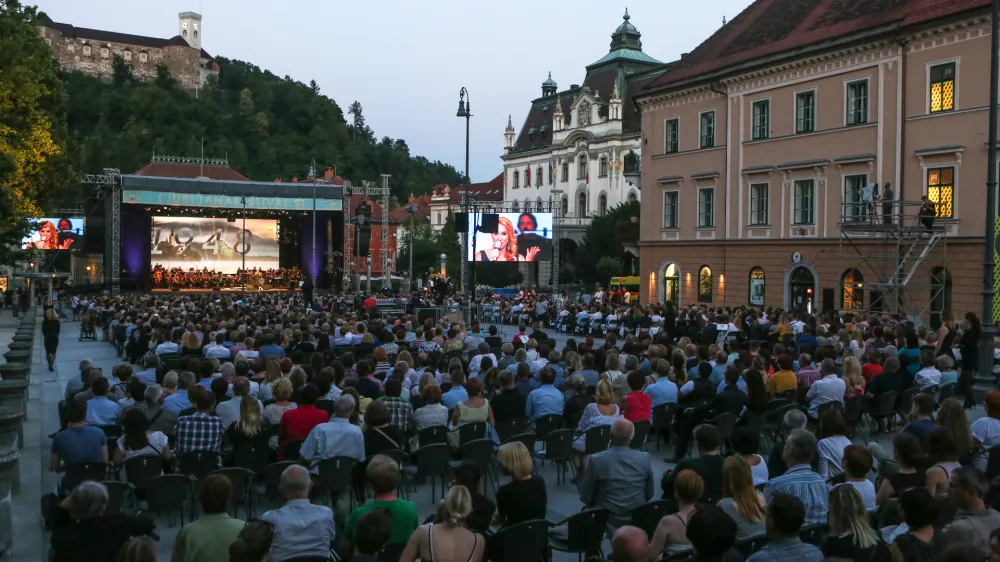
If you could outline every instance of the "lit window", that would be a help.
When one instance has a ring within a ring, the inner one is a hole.
[[[796,180],[794,184],[793,221],[794,224],[814,224],[814,182],[811,178],[806,180]]]
[[[749,302],[751,306],[763,306],[765,293],[765,274],[763,269],[759,267],[755,267],[751,269],[749,279]]]
[[[955,76],[956,64],[952,62],[933,66],[930,69],[930,112],[937,112],[954,110],[955,86]]]
[[[847,84],[846,115],[846,119],[847,125],[864,124],[868,122],[868,80],[860,80]]]
[[[698,278],[698,285],[697,294],[698,302],[708,303],[712,303],[712,270],[707,266],[702,266],[699,271]]]
[[[954,180],[954,169],[950,167],[945,168],[936,168],[928,169],[927,176],[927,195],[930,200],[935,203],[937,217],[951,218],[953,214]]]

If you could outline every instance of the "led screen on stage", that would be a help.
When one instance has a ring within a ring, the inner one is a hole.
[[[84,230],[84,220],[80,218],[67,218],[48,218],[34,219],[35,229],[27,236],[22,239],[21,246],[25,249],[58,250],[64,250],[81,247]]]
[[[473,215],[469,214],[468,249],[467,255],[475,261],[552,261],[553,213],[531,212],[522,213],[499,213],[499,226],[496,234],[474,232]],[[474,218],[481,227],[483,220],[483,213],[477,213]]]
[[[199,270],[206,269],[224,273],[235,273],[243,266],[244,252],[246,269],[277,269],[279,265],[279,250],[277,238],[277,221],[265,219],[246,219],[244,232],[242,218],[232,223],[222,218],[152,217],[151,266],[161,265],[167,269],[180,268],[186,271],[193,268]]]

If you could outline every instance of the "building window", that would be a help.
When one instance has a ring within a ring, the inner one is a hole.
[[[538,166],[536,170],[536,179],[535,183],[536,187],[540,187],[542,185],[543,177],[543,171],[542,167]]]
[[[665,153],[676,153],[679,149],[679,119],[670,119],[665,122]]]
[[[841,308],[849,311],[864,308],[863,287],[864,278],[861,272],[855,269],[850,269],[844,273],[841,279],[842,294],[841,295]]]
[[[110,54],[110,50],[107,48],[101,48],[101,54],[102,58],[108,58]]]
[[[608,159],[605,157],[601,157],[599,161],[599,177],[608,177]]]
[[[561,182],[569,182],[569,166],[568,162],[562,162],[562,167]]]
[[[760,267],[755,267],[751,269],[749,277],[749,304],[752,306],[763,306],[765,293],[765,275],[764,270]]]
[[[123,53],[123,57],[125,61],[131,61],[132,59],[132,52],[126,49]]]
[[[561,199],[561,216],[566,217],[569,212],[569,202],[568,197],[564,195]]]
[[[520,175],[518,170],[513,171],[513,188],[519,188],[520,186]]]
[[[72,44],[68,44],[67,47],[68,52],[75,52],[75,46]]]
[[[587,213],[587,201],[585,192],[580,192],[577,197],[577,217],[585,217]]]
[[[714,226],[714,188],[700,188],[698,194],[699,194],[698,211],[698,228],[709,228]]]
[[[439,211],[437,214],[437,225],[441,225],[442,223],[442,215]]]
[[[511,208],[512,212],[517,212],[519,211],[519,207],[517,202],[515,200],[513,203],[512,201]]]
[[[814,180],[810,179],[804,180],[796,180],[794,184],[793,223],[799,225],[805,225],[814,224]]]
[[[83,45],[83,55],[88,56],[92,55],[91,54],[91,46],[87,45]]]
[[[607,195],[603,193],[599,196],[598,213],[601,217],[602,216],[606,215],[607,211]]]
[[[811,90],[796,94],[796,133],[802,133],[813,132],[815,129],[815,91]]]
[[[139,58],[140,62],[144,63],[147,62],[148,55],[144,52],[142,52],[139,54]]]
[[[956,62],[934,65],[930,69],[930,113],[945,111],[949,111],[954,109],[955,94]]]
[[[844,190],[843,201],[844,207],[842,215],[843,222],[856,222],[861,220],[865,214],[865,210],[862,201],[861,194],[863,189],[867,183],[867,174],[845,175],[844,182]]]
[[[538,197],[536,201],[536,210],[539,212],[545,212],[543,205],[543,201],[541,197]]]
[[[711,111],[700,114],[700,148],[710,148],[714,147],[715,129],[715,111]]]
[[[698,302],[708,303],[712,303],[712,270],[707,266],[703,266],[699,269],[698,278],[698,283],[697,296]]]
[[[868,122],[868,79],[852,82],[847,84],[846,107],[846,121],[848,125],[864,124]]]
[[[752,107],[752,140],[769,138],[769,126],[770,100],[765,99],[753,102]]]
[[[945,168],[932,168],[927,170],[927,197],[935,204],[937,217],[951,218],[953,214],[954,182],[954,168],[949,167]]]
[[[750,226],[768,225],[769,221],[769,203],[768,199],[769,193],[769,184],[765,183],[759,184],[751,184],[750,189],[751,193],[750,204],[751,202],[750,215]]]
[[[577,180],[583,180],[587,179],[587,155],[581,155],[578,162]]]
[[[678,228],[678,194],[677,190],[663,193],[663,228]]]

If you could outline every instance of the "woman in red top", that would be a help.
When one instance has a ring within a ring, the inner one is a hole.
[[[304,440],[316,426],[329,421],[330,415],[324,410],[314,407],[319,395],[317,387],[312,384],[307,384],[301,389],[298,407],[287,411],[281,416],[278,435],[278,460],[284,460],[284,445],[291,442]]]
[[[630,388],[631,392],[622,399],[622,408],[624,417],[633,423],[643,421],[649,422],[651,418],[651,397],[642,391],[645,381],[645,375],[639,371],[631,371],[627,376],[627,381]]]

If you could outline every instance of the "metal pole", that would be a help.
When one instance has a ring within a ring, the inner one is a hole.
[[[988,162],[986,188],[986,220],[984,236],[985,240],[981,322],[982,332],[979,347],[978,368],[982,374],[992,373],[992,341],[997,332],[993,316],[994,292],[994,262],[996,222],[997,189],[997,145],[998,93],[998,72],[1000,41],[1000,0],[992,0],[992,16],[989,127],[988,148]]]
[[[243,291],[245,293],[247,289],[246,285],[247,281],[246,266],[246,244],[245,240],[246,230],[246,200],[245,195],[240,198],[243,206],[242,227],[240,238],[239,238],[242,242],[241,252],[242,260]]]
[[[410,230],[408,231],[409,245],[409,289],[412,293],[414,289],[414,280],[415,280],[413,268],[413,252],[414,250],[413,245],[414,221],[413,223],[414,212],[410,211]]]
[[[318,269],[318,265],[316,261],[316,240],[317,224],[316,213],[317,209],[316,202],[316,187],[317,183],[315,177],[313,179],[313,199],[312,222],[312,244],[311,267]],[[312,274],[314,286],[316,284],[317,272],[313,270]]]
[[[370,255],[367,260],[367,268],[366,289],[366,293],[370,295],[371,291],[371,285],[372,265]]]

